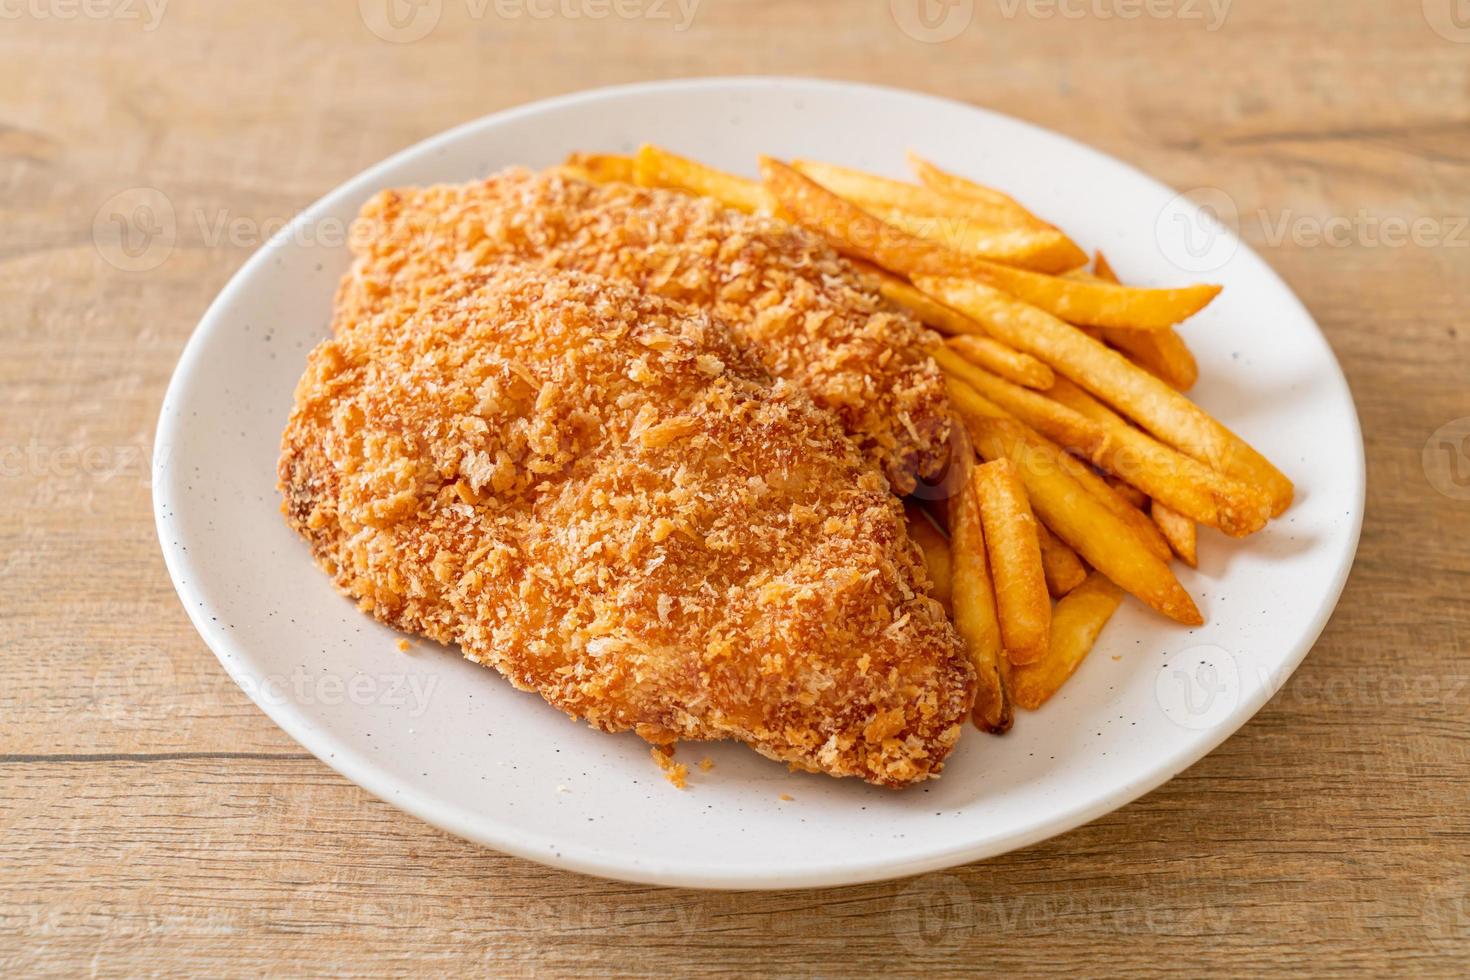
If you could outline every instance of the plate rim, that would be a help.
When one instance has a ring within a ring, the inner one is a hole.
[[[239,663],[250,658],[243,645],[208,627],[211,605],[182,574],[183,556],[170,543],[162,489],[167,478],[167,449],[184,416],[169,412],[201,357],[206,341],[226,306],[242,293],[281,240],[312,220],[331,202],[361,192],[402,163],[481,130],[571,105],[633,97],[652,92],[739,88],[805,87],[929,100],[1027,129],[1064,143],[1071,150],[1124,169],[1132,177],[1171,197],[1178,193],[1134,165],[1049,128],[952,98],[912,89],[863,82],[776,75],[728,75],[647,81],[581,90],[514,106],[456,125],[410,145],[335,185],[303,210],[242,264],[204,311],[183,348],[166,388],[154,439],[150,482],[156,532],[171,581],[193,626],[232,679],[273,722],[322,763],[377,798],[444,831],[489,848],[546,865],[598,877],[642,884],[724,890],[754,890],[836,887],[918,875],[1004,854],[1069,831],[1133,802],[1182,773],[1244,727],[1292,676],[1320,637],[1340,601],[1360,544],[1366,498],[1366,465],[1361,423],[1352,389],[1326,334],[1289,284],[1235,232],[1225,229],[1237,248],[1251,256],[1297,308],[1323,341],[1331,370],[1347,399],[1355,492],[1348,541],[1321,604],[1307,627],[1282,658],[1268,685],[1255,686],[1207,736],[1160,760],[1150,772],[1124,781],[1099,796],[1062,808],[1036,824],[976,843],[952,845],[917,857],[880,857],[821,868],[774,874],[696,867],[664,861],[633,864],[579,845],[556,845],[494,818],[464,819],[457,808],[439,802],[335,745],[330,736],[315,734],[289,703],[263,699]]]

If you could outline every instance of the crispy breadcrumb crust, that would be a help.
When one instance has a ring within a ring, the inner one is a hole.
[[[680,739],[740,739],[767,756],[805,768],[896,787],[937,775],[972,706],[974,673],[941,607],[925,594],[922,557],[906,535],[902,510],[883,477],[800,388],[770,374],[714,319],[595,276],[505,267],[440,281],[433,302],[407,298],[314,349],[296,393],[279,467],[285,513],[339,587],[384,622],[453,645],[569,714],[608,731],[633,730],[657,745]]]
[[[935,338],[924,326],[880,299],[875,282],[805,229],[723,208],[710,199],[623,184],[591,185],[558,174],[512,169],[469,184],[384,191],[365,203],[352,237],[356,260],[338,292],[337,330],[359,323],[396,300],[395,292],[415,292],[441,274],[466,272],[511,259],[630,280],[647,292],[718,314],[773,374],[801,385],[819,405],[837,414],[849,435],[881,465],[900,494],[913,491],[916,477],[937,473],[947,457],[950,418],[943,378],[927,352]]]

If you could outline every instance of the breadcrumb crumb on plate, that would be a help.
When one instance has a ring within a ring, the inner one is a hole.
[[[688,767],[684,764],[675,762],[673,756],[673,746],[652,746],[650,750],[650,755],[664,773],[665,777],[669,783],[678,789],[683,790],[687,788]]]

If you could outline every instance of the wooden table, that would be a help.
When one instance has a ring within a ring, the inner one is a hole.
[[[962,20],[914,20],[909,0],[702,0],[684,30],[677,2],[641,0],[597,21],[598,0],[505,3],[423,0],[439,21],[362,19],[353,4],[182,2],[151,11],[139,0],[13,0],[0,4],[0,495],[0,974],[493,972],[540,973],[1201,972],[1205,969],[1454,973],[1470,966],[1470,502],[1420,461],[1432,432],[1470,414],[1470,32],[1450,20],[1451,0],[1239,0],[1220,23],[1209,0],[960,0],[930,9]],[[259,242],[258,234],[372,161],[452,124],[534,98],[628,80],[716,73],[795,73],[877,81],[955,96],[1049,126],[1134,162],[1176,187],[1221,189],[1237,204],[1242,230],[1314,311],[1342,361],[1359,403],[1369,456],[1369,501],[1361,552],[1338,613],[1305,665],[1258,717],[1211,756],[1145,799],[1066,836],[992,861],[908,881],[818,892],[703,894],[597,881],[502,856],[444,835],[373,799],[301,751],[233,686],[186,620],[163,568],[150,516],[147,462],[157,408],[177,355],[206,304]],[[180,216],[176,248],[156,267],[132,272],[94,241],[93,219],[114,194],[141,187],[164,192]]]

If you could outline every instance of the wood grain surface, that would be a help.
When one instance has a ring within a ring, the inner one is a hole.
[[[1470,412],[1470,24],[1457,0],[930,0],[925,22],[909,0],[623,0],[419,0],[385,21],[381,2],[0,0],[0,649],[0,974],[663,974],[1142,974],[1227,972],[1464,974],[1470,962],[1470,490],[1422,462],[1433,433]],[[1212,755],[1149,797],[1075,832],[999,859],[906,881],[829,891],[709,894],[610,883],[562,873],[458,841],[373,799],[302,752],[231,683],[186,620],[164,570],[149,514],[148,455],[159,402],[178,353],[207,303],[260,241],[258,235],[369,163],[447,126],[529,99],[630,80],[721,73],[786,73],[876,81],[953,96],[1047,125],[1133,162],[1178,188],[1219,188],[1236,205],[1243,232],[1303,298],[1331,339],[1358,399],[1369,457],[1369,504],[1358,562],[1338,612],[1306,664],[1257,718]],[[168,256],[128,255],[93,227],[114,194],[156,188],[177,211],[177,240]]]

